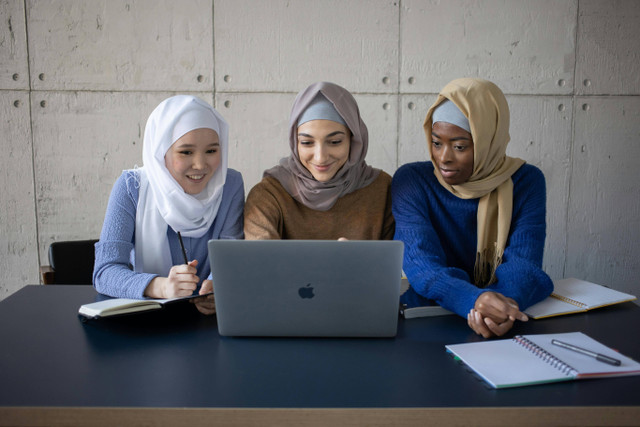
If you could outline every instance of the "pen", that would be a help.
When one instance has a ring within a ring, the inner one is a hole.
[[[178,237],[182,252],[185,264],[188,264],[188,260],[186,252],[180,232],[177,232]]]
[[[568,343],[552,339],[552,344],[570,350],[593,357],[599,361],[613,365],[617,366],[621,365],[621,361],[602,354],[591,351]]]

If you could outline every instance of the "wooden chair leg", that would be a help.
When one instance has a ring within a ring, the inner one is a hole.
[[[40,272],[42,283],[45,285],[49,285],[54,284],[55,272],[49,265],[45,265],[40,267]]]

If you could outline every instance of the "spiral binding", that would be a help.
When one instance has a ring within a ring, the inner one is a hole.
[[[512,339],[543,360],[559,370],[564,374],[568,376],[574,376],[579,373],[573,367],[559,359],[536,344],[524,337],[525,336],[518,335]]]
[[[585,304],[579,301],[563,296],[553,293],[552,292],[551,296],[562,301],[566,302],[581,308],[587,308],[587,304]]]

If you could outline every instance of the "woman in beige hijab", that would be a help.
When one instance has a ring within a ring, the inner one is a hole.
[[[410,307],[436,303],[466,318],[470,327],[483,337],[500,336],[510,330],[516,320],[526,321],[527,317],[522,310],[548,296],[554,288],[550,279],[541,269],[545,236],[546,194],[544,177],[539,169],[519,159],[506,156],[506,148],[509,141],[509,108],[504,95],[496,85],[486,80],[464,78],[455,80],[446,85],[427,114],[424,124],[431,162],[419,162],[402,166],[394,175],[392,187],[393,212],[396,222],[395,238],[405,243],[404,270],[411,284],[410,288],[402,297],[402,303]]]
[[[337,239],[341,238],[363,240],[393,239],[394,223],[391,211],[390,189],[391,177],[384,172],[368,165],[365,161],[368,145],[368,132],[355,100],[347,90],[333,83],[319,82],[310,86],[298,94],[291,111],[289,142],[291,154],[274,167],[264,172],[263,180],[250,191],[245,205],[244,218],[245,239]]]

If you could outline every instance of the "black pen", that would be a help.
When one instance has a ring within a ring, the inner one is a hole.
[[[185,264],[188,264],[188,260],[186,252],[180,232],[177,232],[178,237],[182,252]]]
[[[593,357],[599,361],[613,365],[617,366],[621,365],[621,361],[602,354],[598,353],[567,343],[553,339],[551,340],[552,344],[570,350]]]

